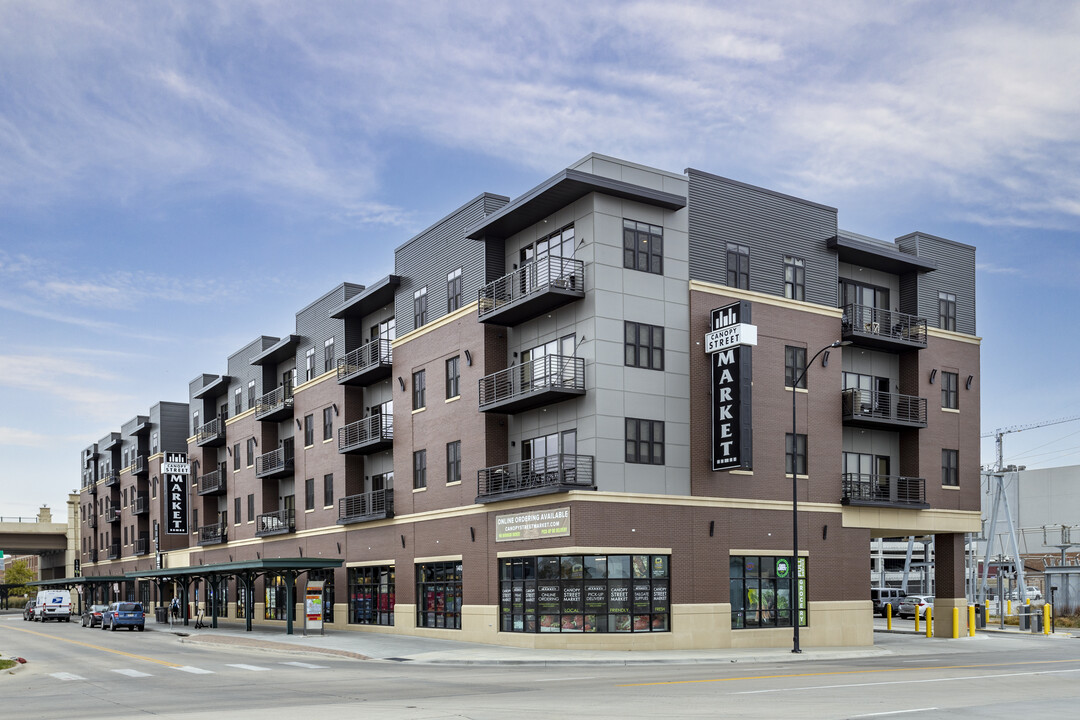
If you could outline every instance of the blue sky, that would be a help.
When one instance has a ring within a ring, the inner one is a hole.
[[[78,451],[159,400],[186,401],[187,382],[200,372],[224,372],[226,356],[259,334],[288,334],[295,311],[342,281],[369,283],[392,271],[392,248],[481,191],[516,196],[592,150],[679,172],[689,166],[839,207],[841,228],[888,240],[917,229],[978,247],[978,332],[982,337],[982,430],[1080,414],[1076,332],[1080,202],[1080,6],[1075,3],[698,3],[62,2],[0,2],[0,408],[0,515],[32,515],[42,503],[59,510],[78,482]],[[1080,422],[1006,436],[1006,460],[1035,467],[1080,463]]]

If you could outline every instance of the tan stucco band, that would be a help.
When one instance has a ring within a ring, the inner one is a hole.
[[[982,532],[981,511],[939,510],[925,510],[848,506],[843,508],[842,522],[843,527],[858,528],[868,528],[874,530],[895,531],[894,535]]]

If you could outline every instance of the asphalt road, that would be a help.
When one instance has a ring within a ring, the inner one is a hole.
[[[696,717],[767,718],[971,718],[1074,717],[1080,694],[1080,639],[1033,637],[983,637],[961,641],[929,641],[911,636],[877,634],[877,643],[894,651],[881,657],[772,663],[662,664],[642,666],[588,665],[441,665],[359,660],[322,655],[181,643],[173,633],[89,630],[77,624],[25,623],[16,615],[0,616],[0,653],[27,657],[31,661],[14,675],[0,675],[0,714],[22,720],[80,718],[266,718],[270,717],[521,718],[585,717],[590,718]]]

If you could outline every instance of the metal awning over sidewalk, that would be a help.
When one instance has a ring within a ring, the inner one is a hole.
[[[115,583],[124,582],[127,578],[123,575],[108,575],[106,576],[86,576],[41,580],[26,583],[27,586],[43,588],[61,588],[69,590],[78,589],[79,606],[76,613],[81,615],[84,596],[83,587],[90,593],[89,604],[93,604],[93,600],[99,590],[107,590],[108,586]]]

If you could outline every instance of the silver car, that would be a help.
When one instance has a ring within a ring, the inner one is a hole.
[[[900,618],[913,617],[917,614],[920,618],[925,616],[926,608],[933,608],[934,600],[934,596],[926,595],[909,595],[903,599],[898,610],[898,614]]]

